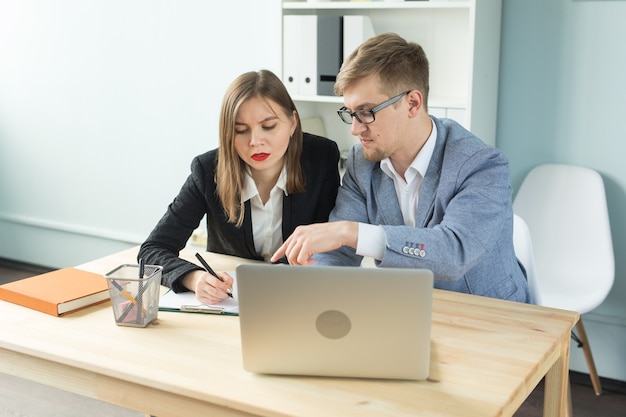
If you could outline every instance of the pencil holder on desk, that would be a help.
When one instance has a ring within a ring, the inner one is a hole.
[[[118,326],[145,327],[157,318],[162,271],[162,266],[144,265],[143,274],[140,278],[140,265],[124,264],[104,275],[107,280],[115,321]]]

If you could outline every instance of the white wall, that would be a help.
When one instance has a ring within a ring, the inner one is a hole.
[[[231,0],[219,3],[202,0],[19,0],[0,0],[0,257],[56,267],[78,264],[143,241],[187,176],[192,157],[216,146],[219,108],[225,88],[239,73],[264,68],[280,72],[280,0]]]

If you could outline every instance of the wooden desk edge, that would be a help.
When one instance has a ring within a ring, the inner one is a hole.
[[[571,331],[580,317],[578,313],[562,310],[551,309],[558,318],[568,323],[569,331],[562,328],[559,345],[560,354],[545,374],[546,384],[544,403],[544,415],[568,415],[568,400],[569,336]],[[67,385],[64,389],[83,395],[142,411],[154,412],[157,404],[136,404],[120,401],[111,390],[102,389],[99,385],[109,380],[142,389],[159,390],[138,384],[134,384],[94,372],[87,371],[91,378],[99,381],[95,392],[85,392],[85,388],[78,383],[74,386]],[[105,273],[123,263],[131,263],[135,260],[138,246],[106,257],[77,266],[77,268],[99,273]],[[497,306],[501,303],[511,303],[507,301],[472,296],[463,294],[459,297],[457,293],[451,294],[447,291],[435,290],[434,296],[442,301],[453,297],[455,302],[478,306],[482,304],[489,306]],[[71,372],[72,366],[56,363],[59,372]],[[190,261],[193,257],[193,251],[183,251],[182,256]],[[225,261],[243,263],[238,258],[228,257],[224,255],[216,255],[225,257]],[[35,374],[33,378],[19,374],[15,375],[38,381],[39,375]],[[59,386],[59,381],[50,381],[48,385]],[[157,413],[160,417],[169,415],[162,410]],[[247,415],[230,410],[236,414],[227,414],[235,416]],[[4,358],[9,349],[1,349]],[[538,311],[546,311],[546,307],[537,307]],[[209,405],[204,404],[204,411],[209,411]],[[2,369],[4,373],[13,374],[10,370]],[[48,367],[52,362],[45,359],[39,359],[47,362]],[[160,407],[166,404],[159,401]],[[200,402],[193,400],[199,403],[195,406],[201,406]],[[214,405],[210,410],[215,411]],[[544,376],[540,376],[537,383]],[[524,308],[529,307],[523,304]],[[169,401],[174,401],[171,397]]]

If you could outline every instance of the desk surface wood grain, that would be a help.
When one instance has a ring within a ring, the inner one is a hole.
[[[267,416],[467,416],[511,416],[546,374],[562,361],[569,348],[569,332],[578,319],[578,313],[436,290],[433,305],[432,349],[430,378],[425,381],[396,381],[257,375],[243,371],[238,318],[211,315],[159,312],[158,322],[146,328],[117,327],[108,302],[59,318],[0,301],[0,372],[35,380],[81,394],[163,417],[218,412],[226,416],[262,415]],[[133,263],[136,248],[78,267],[103,274],[124,263]],[[233,270],[241,259],[206,253],[206,259],[217,270]],[[193,253],[184,253],[183,257],[193,261]],[[393,351],[380,353],[393,355]]]

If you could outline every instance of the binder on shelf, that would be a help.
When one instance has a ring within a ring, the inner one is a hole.
[[[342,16],[317,16],[317,94],[333,96],[334,94],[333,88],[341,65],[343,61],[342,26],[343,20]]]
[[[313,15],[285,15],[283,18],[283,82],[291,94],[309,95],[313,96],[317,94],[317,16]]]
[[[314,96],[317,94],[317,71],[318,67],[317,60],[317,51],[318,47],[317,38],[317,24],[318,16],[314,15],[303,15],[298,17],[300,18],[300,30],[299,65],[299,94],[303,95]]]
[[[299,53],[301,46],[301,39],[300,16],[292,15],[285,15],[283,18],[283,82],[291,95],[296,95],[300,93],[299,88]]]
[[[333,90],[337,75],[344,60],[352,51],[364,41],[374,35],[373,27],[369,16],[360,15],[352,16],[283,15],[283,82],[292,95],[312,96],[321,95],[335,96]]]
[[[347,15],[343,17],[343,61],[361,44],[366,40],[374,36],[375,34],[370,17],[365,15]]]

